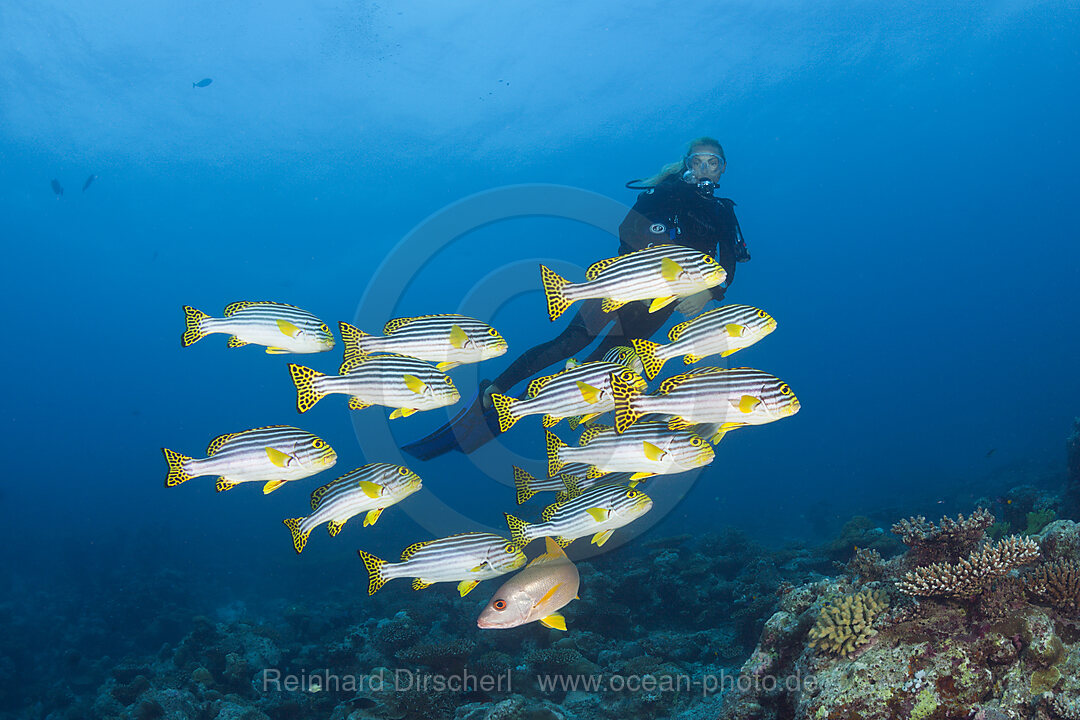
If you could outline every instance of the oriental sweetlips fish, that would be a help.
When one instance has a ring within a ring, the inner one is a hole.
[[[263,493],[270,493],[289,481],[305,478],[335,465],[337,458],[336,452],[322,439],[308,432],[285,424],[258,428],[222,435],[212,440],[207,449],[208,458],[198,459],[186,456],[166,448],[161,448],[169,467],[164,486],[172,488],[198,476],[217,475],[216,490],[222,492],[245,482],[264,482]]]
[[[544,414],[543,427],[552,427],[563,418],[573,417],[578,421],[587,420],[614,409],[614,401],[611,392],[612,378],[616,376],[629,386],[643,391],[647,386],[646,381],[634,371],[619,363],[597,361],[585,363],[550,376],[536,378],[528,385],[525,399],[516,399],[494,392],[491,398],[498,415],[500,430],[504,433],[521,418],[529,415]]]
[[[268,354],[296,353],[301,354],[316,353],[331,350],[336,342],[327,324],[309,312],[294,306],[275,302],[234,302],[225,307],[222,318],[214,318],[190,306],[184,306],[185,318],[185,329],[181,341],[184,348],[211,334],[221,333],[231,335],[226,346],[233,348],[254,344],[265,346]]]
[[[329,393],[350,395],[349,408],[357,410],[379,405],[394,408],[389,418],[406,417],[416,412],[455,404],[461,397],[450,377],[425,361],[401,355],[361,355],[343,363],[339,376],[327,375],[297,364],[289,364],[289,370],[297,392],[297,411],[303,414]]]
[[[628,524],[651,510],[653,503],[649,497],[640,491],[616,484],[603,484],[589,488],[576,497],[550,505],[542,511],[542,523],[528,523],[509,514],[505,515],[514,542],[522,548],[538,537],[552,537],[559,544],[564,547],[572,543],[574,539],[591,535],[591,542],[599,546],[605,544],[615,530]]]
[[[515,627],[536,621],[547,627],[566,631],[566,621],[557,611],[577,598],[580,581],[579,573],[562,549],[550,538],[546,538],[546,552],[536,558],[499,588],[478,618],[477,626],[484,629],[502,629]]]
[[[547,442],[550,476],[556,476],[568,462],[588,465],[587,478],[595,478],[611,472],[632,472],[630,480],[635,481],[661,474],[676,474],[698,468],[711,463],[715,456],[713,449],[703,438],[687,430],[673,430],[664,422],[646,422],[632,425],[620,434],[613,428],[601,425],[592,425],[581,434],[578,448],[563,443],[555,434],[547,431]]]
[[[711,256],[694,249],[677,245],[658,245],[596,262],[587,269],[585,283],[572,283],[541,264],[541,271],[549,317],[553,321],[563,314],[576,300],[602,298],[602,310],[610,312],[632,301],[651,300],[649,311],[654,312],[682,297],[686,297],[721,284],[727,278],[726,270]]]
[[[539,479],[523,469],[513,465],[513,473],[517,504],[522,504],[526,502],[538,492],[548,491],[557,493],[556,502],[570,498],[571,493],[570,482],[576,482],[576,478],[569,476],[561,476],[557,478]]]
[[[421,488],[421,480],[414,472],[402,466],[384,463],[373,463],[358,468],[315,490],[311,495],[311,505],[312,513],[305,517],[285,519],[284,524],[291,530],[294,548],[298,554],[302,552],[312,530],[323,522],[327,523],[330,536],[335,537],[349,519],[361,513],[367,512],[363,522],[364,527],[374,524],[386,508],[401,501]]]
[[[402,551],[400,563],[389,563],[361,550],[357,551],[369,574],[368,594],[372,595],[391,579],[402,577],[413,577],[413,590],[419,590],[439,582],[458,582],[459,595],[465,596],[481,581],[516,570],[526,564],[526,557],[515,544],[498,535],[480,532],[469,532],[412,544]]]
[[[613,383],[616,405],[616,432],[623,433],[644,414],[657,414],[671,417],[667,425],[673,429],[682,429],[699,424],[719,424],[718,429],[710,440],[716,444],[729,430],[750,425],[761,425],[792,416],[800,410],[800,404],[789,385],[772,375],[752,368],[725,369],[704,367],[665,380],[655,394],[646,395],[617,379]]]
[[[391,353],[404,355],[436,363],[437,370],[446,371],[460,365],[474,363],[500,356],[507,351],[508,345],[504,338],[491,326],[478,320],[457,314],[438,314],[394,319],[386,323],[381,337],[367,334],[344,322],[338,323],[345,349],[344,360],[348,361],[357,356],[378,353]]]
[[[667,360],[682,354],[685,365],[690,365],[712,355],[728,356],[759,341],[776,328],[776,321],[765,311],[746,305],[726,305],[679,324],[672,328],[668,334],[670,344],[664,345],[636,338],[631,341],[644,366],[645,373],[650,380],[656,377]]]

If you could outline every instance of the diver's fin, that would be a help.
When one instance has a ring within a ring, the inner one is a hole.
[[[454,450],[467,454],[482,446],[499,433],[496,411],[492,408],[484,408],[482,402],[482,393],[491,382],[485,379],[480,384],[480,389],[469,404],[462,409],[448,422],[425,437],[403,446],[401,449],[420,460],[429,460]]]

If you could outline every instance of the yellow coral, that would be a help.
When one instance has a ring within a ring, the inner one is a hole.
[[[869,642],[878,632],[871,627],[877,615],[889,606],[884,593],[879,591],[864,591],[856,594],[846,596],[837,603],[829,604],[822,609],[815,625],[809,633],[811,647],[819,648],[832,653],[848,657],[859,647]]]

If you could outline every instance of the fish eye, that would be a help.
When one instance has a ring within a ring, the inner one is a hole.
[[[759,318],[760,317],[763,318],[767,317],[767,313],[763,310],[759,310],[757,314]]]
[[[501,611],[506,609],[507,605],[506,601],[500,598],[494,601],[492,607],[497,610]]]
[[[640,493],[638,491],[634,490],[628,490],[626,494],[626,497],[630,499],[636,498]]]
[[[691,444],[695,447],[698,447],[702,445],[703,441],[701,438],[696,437],[691,440]]]
[[[488,332],[488,335],[494,337],[498,337],[498,332],[493,328],[489,328],[487,332]]]
[[[327,444],[322,440],[317,438],[312,441],[312,447],[316,449],[321,449]]]
[[[410,475],[410,471],[406,468],[402,466],[399,466],[398,470],[398,474],[404,476]]]
[[[325,323],[320,325],[320,331],[329,334],[330,330],[328,326]]]
[[[445,381],[445,382],[448,386],[452,386],[453,384],[452,379],[448,376],[446,376]]]
[[[621,379],[627,381],[632,381],[636,374],[631,370],[626,370],[621,373]]]
[[[781,385],[779,390],[780,394],[785,395],[791,394],[791,390],[788,384],[785,383]]]
[[[507,543],[504,547],[504,551],[508,554],[515,554],[517,551],[517,546],[513,543]]]
[[[715,262],[715,261],[711,256],[706,254],[702,256],[702,261],[707,264],[710,264]]]

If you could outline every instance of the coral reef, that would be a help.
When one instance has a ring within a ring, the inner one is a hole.
[[[1066,479],[1064,496],[1062,503],[1065,513],[1071,518],[1080,519],[1080,417],[1073,420],[1073,430],[1066,442]]]
[[[810,641],[809,646],[847,657],[852,655],[857,649],[869,642],[877,632],[872,626],[876,617],[889,606],[884,592],[878,591],[864,591],[851,595],[847,595],[837,602],[823,607],[815,625],[809,632]]]
[[[1065,611],[1080,611],[1080,562],[1072,560],[1058,560],[1039,566],[1025,578],[1025,585],[1029,593],[1039,601]]]
[[[924,565],[939,561],[949,556],[959,556],[971,551],[982,539],[987,528],[994,523],[995,517],[988,511],[980,507],[967,518],[961,513],[956,520],[948,517],[943,518],[937,523],[929,522],[922,515],[899,521],[893,525],[892,532],[900,537],[904,544],[910,548],[907,560],[915,565]]]
[[[955,563],[939,562],[910,571],[896,585],[905,594],[918,596],[959,598],[970,599],[986,590],[992,582],[1020,566],[1034,561],[1039,555],[1039,544],[1031,539],[1018,536],[1011,536],[1003,540],[975,551],[966,558]]]

